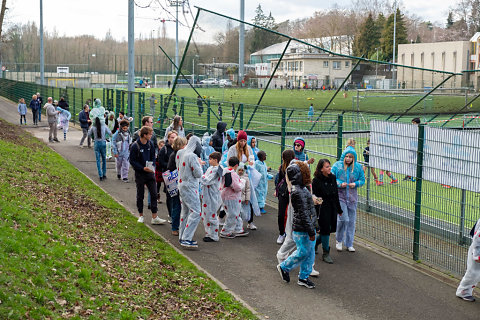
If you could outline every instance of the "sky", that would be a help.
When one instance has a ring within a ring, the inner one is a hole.
[[[115,39],[120,40],[127,39],[127,31],[128,0],[43,0],[44,24],[44,31],[49,32],[55,31],[60,35],[72,36],[88,34],[103,39],[109,30]],[[350,5],[352,0],[323,1],[301,0],[245,0],[245,20],[251,22],[255,14],[256,7],[261,4],[263,10],[267,15],[270,11],[278,23],[287,19],[293,20],[310,16],[317,10],[332,8],[336,4],[341,7]],[[137,5],[135,9],[135,34],[137,38],[141,33],[144,38],[150,38],[153,33],[159,35],[163,25],[159,20],[164,18],[167,36],[173,38],[175,33],[175,23],[169,20],[174,20],[174,15],[170,15],[158,5],[157,0],[135,0]],[[237,18],[239,18],[239,0],[189,0],[191,11],[187,9],[185,14],[180,13],[180,21],[185,22],[186,15],[187,23],[179,28],[179,37],[184,39],[188,37],[189,29],[197,10],[193,6],[197,6]],[[443,23],[446,19],[449,7],[457,1],[447,0],[424,1],[412,0],[401,0],[401,8],[422,18],[434,22]],[[7,0],[8,14],[7,18],[9,23],[34,21],[39,25],[39,0]],[[166,8],[174,14],[174,7]],[[164,4],[169,2],[166,0],[159,0]],[[139,8],[138,6],[149,6],[148,8]],[[207,23],[206,19],[201,23]]]

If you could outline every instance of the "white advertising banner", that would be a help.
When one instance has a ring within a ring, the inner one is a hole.
[[[464,131],[429,127],[425,127],[425,136],[423,166],[422,177],[426,180],[450,186],[475,192],[480,192],[480,133],[473,131]],[[370,149],[370,165],[375,168],[386,170],[415,177],[416,173],[418,134],[418,126],[410,124],[372,120],[371,124]]]

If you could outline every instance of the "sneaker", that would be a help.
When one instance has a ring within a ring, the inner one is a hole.
[[[158,225],[163,224],[167,221],[166,220],[162,219],[157,216],[156,218],[152,219],[151,224],[154,225]]]
[[[286,234],[282,234],[284,235],[279,235],[277,239],[276,243],[280,245],[283,244],[284,240],[285,242]]]
[[[104,177],[100,177],[99,180],[102,181],[104,180]]]
[[[449,188],[453,188],[451,186],[442,184],[441,186],[444,188],[451,189]]]
[[[394,184],[398,183],[398,179],[393,179],[395,180],[391,180],[390,183],[390,184]]]
[[[220,232],[220,237],[225,238],[231,239],[235,238],[235,234],[231,233],[228,234]]]
[[[318,277],[320,273],[316,270],[312,268],[312,270],[310,274],[310,276],[317,277]]]
[[[217,242],[211,238],[207,236],[202,239],[204,242]]]
[[[54,138],[53,141],[57,142],[61,142],[56,138]]]
[[[120,180],[121,179],[121,175],[119,174],[117,174],[117,178]]]
[[[407,181],[411,179],[411,177],[409,176],[405,176],[403,179],[403,181]]]
[[[180,240],[180,245],[187,248],[197,248],[198,246],[198,244],[194,241],[184,240]]]
[[[307,278],[308,279],[299,279],[297,283],[298,285],[307,287],[307,288],[311,289],[315,288],[315,284]]]
[[[174,236],[179,236],[179,231],[178,230],[174,230],[170,233]]]
[[[342,242],[340,242],[336,241],[336,250],[338,251],[342,251],[343,249],[343,247]]]
[[[356,251],[354,247],[352,246],[351,246],[346,249],[350,252],[355,252]]]
[[[416,180],[415,178],[411,177],[410,181],[413,182],[417,181]]]
[[[49,142],[52,143],[54,142],[53,139],[49,139]]]
[[[263,214],[267,213],[264,208],[260,208],[260,213]]]
[[[247,228],[251,230],[257,230],[257,229],[256,225],[252,222],[252,223],[247,224]]]
[[[170,217],[168,219],[168,223],[171,224],[172,224],[172,221]]]
[[[385,184],[383,183],[385,182],[376,180],[375,182],[377,186],[382,186]]]
[[[289,273],[285,271],[281,268],[280,264],[278,264],[277,267],[277,269],[279,273],[281,276],[281,277],[284,282],[288,283],[290,282],[290,278]]]
[[[242,232],[235,232],[235,237],[243,237],[248,236],[249,232],[244,230],[240,231]]]
[[[142,216],[140,216],[137,221],[137,222],[142,223],[144,223],[144,217]]]
[[[82,145],[79,145],[79,148],[83,148],[82,149],[86,147]]]
[[[128,183],[129,181],[129,179],[128,178],[124,178],[121,180],[125,183]]]
[[[103,179],[104,180],[108,179],[107,178],[104,174]]]
[[[459,298],[466,301],[471,302],[475,302],[475,298],[472,296],[456,296]]]

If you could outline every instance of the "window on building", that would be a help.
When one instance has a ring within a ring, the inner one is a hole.
[[[350,61],[345,61],[345,68],[350,68]]]
[[[422,51],[420,58],[421,67],[424,68],[424,54]]]
[[[298,69],[298,61],[295,61],[295,69],[293,70],[297,71]]]
[[[300,61],[300,65],[299,63],[300,69],[298,70],[303,71],[303,61]]]
[[[442,63],[441,61],[442,65],[442,70],[445,70],[445,65],[446,53],[444,52],[442,52]]]
[[[431,54],[431,59],[432,67],[430,68],[435,69],[435,54],[433,51]],[[432,75],[433,77],[433,72]]]
[[[329,64],[329,62],[327,61],[323,61],[323,66],[324,68],[328,68]]]
[[[339,61],[333,61],[333,69],[339,70],[340,68],[341,70],[341,62]]]

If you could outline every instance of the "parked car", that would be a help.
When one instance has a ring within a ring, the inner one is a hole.
[[[219,81],[217,79],[213,78],[207,78],[209,79],[205,79],[201,81],[200,80],[200,84],[214,85],[218,85],[219,83]]]
[[[222,86],[232,86],[232,82],[230,80],[226,79],[223,79],[219,80],[219,85]]]

